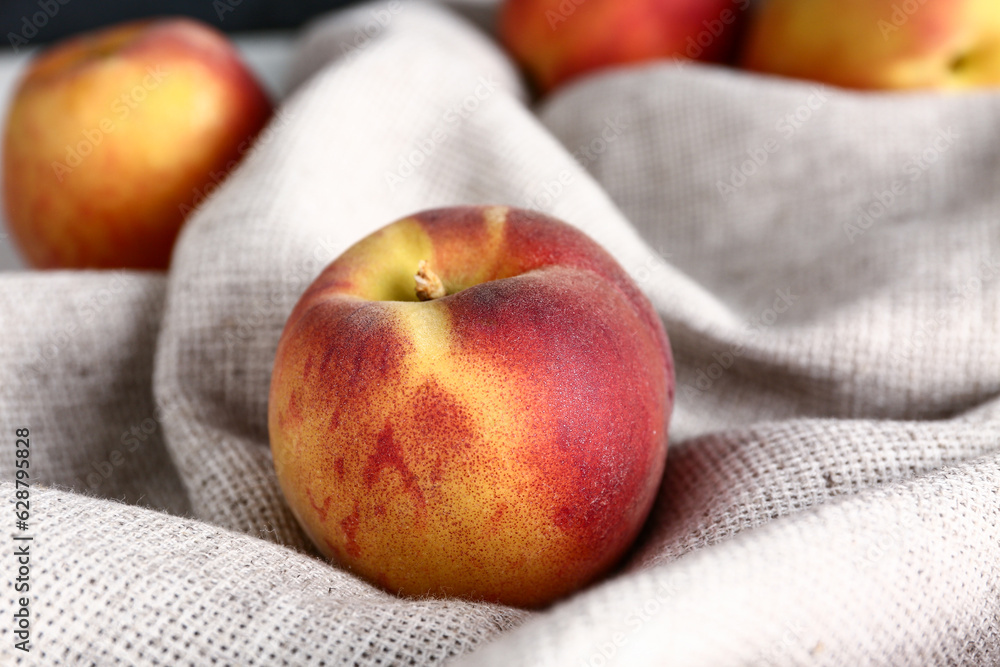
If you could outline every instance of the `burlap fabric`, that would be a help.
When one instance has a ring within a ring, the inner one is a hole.
[[[662,64],[589,78],[531,109],[514,69],[490,39],[446,8],[389,2],[333,15],[304,34],[289,81],[296,84],[248,160],[203,205],[186,227],[166,278],[125,272],[0,275],[0,461],[3,499],[13,498],[15,428],[31,431],[32,652],[18,652],[6,627],[0,661],[45,665],[332,665],[337,664],[592,665],[1000,665],[1000,98],[995,93],[866,95],[696,65]],[[317,558],[282,501],[270,464],[266,426],[267,388],[277,337],[296,299],[321,268],[348,245],[383,224],[422,208],[471,203],[502,203],[543,209],[584,229],[613,252],[661,312],[674,346],[679,382],[667,472],[657,507],[635,551],[616,576],[539,614],[468,602],[396,599]],[[3,576],[17,571],[12,548],[3,547]],[[9,610],[18,595],[7,585],[0,598]]]

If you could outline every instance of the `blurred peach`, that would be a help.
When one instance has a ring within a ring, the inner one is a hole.
[[[988,0],[765,0],[751,26],[743,62],[748,69],[784,76],[815,80],[845,87],[867,89],[963,89],[1000,85],[1000,2]]]
[[[187,19],[161,19],[120,25],[68,40],[40,54],[30,66],[17,89],[7,119],[3,145],[4,193],[8,225],[22,253],[37,268],[166,268],[179,228],[206,186],[224,178],[271,116],[270,100],[226,37],[209,27]]]
[[[501,10],[499,31],[502,41],[531,76],[542,92],[547,92],[567,81],[586,73],[613,66],[667,58],[693,59],[716,62],[726,61],[733,54],[741,23],[751,0],[507,0]]]

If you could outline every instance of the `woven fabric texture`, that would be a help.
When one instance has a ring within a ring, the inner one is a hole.
[[[0,662],[33,665],[800,665],[1000,665],[1000,95],[862,94],[693,64],[662,63],[590,77],[533,106],[515,68],[489,36],[445,6],[390,1],[324,17],[303,33],[288,79],[291,91],[243,165],[206,200],[184,228],[167,276],[122,272],[0,274],[0,430],[12,443],[0,448],[3,498],[14,496],[14,429],[31,429],[33,569],[31,654],[0,645]],[[325,265],[362,236],[407,214],[432,207],[489,203],[541,209],[579,227],[607,247],[651,299],[666,324],[676,358],[678,387],[666,476],[651,518],[634,550],[614,576],[540,613],[452,600],[405,600],[378,590],[319,558],[281,498],[267,446],[267,393],[277,339],[297,298]],[[12,549],[4,549],[3,572],[17,571]],[[0,595],[5,610],[19,597],[8,585]]]

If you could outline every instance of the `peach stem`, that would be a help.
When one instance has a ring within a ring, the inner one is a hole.
[[[416,296],[421,301],[426,301],[441,298],[448,294],[440,278],[431,270],[427,261],[421,260],[419,263],[417,272],[415,276],[416,286]]]

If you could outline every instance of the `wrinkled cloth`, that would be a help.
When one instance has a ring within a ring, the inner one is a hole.
[[[0,461],[2,498],[14,498],[15,428],[30,428],[32,651],[16,651],[7,632],[0,661],[22,664],[457,665],[1000,665],[1000,96],[990,91],[958,95],[857,93],[697,64],[663,62],[584,78],[534,105],[513,65],[489,36],[444,6],[393,2],[332,14],[304,31],[288,78],[290,93],[244,163],[202,204],[184,228],[167,275],[129,272],[55,272],[0,275]],[[460,204],[503,204],[540,209],[582,229],[607,248],[645,291],[664,321],[677,361],[677,392],[666,475],[649,523],[622,567],[607,579],[539,613],[457,600],[399,599],[320,559],[284,503],[270,462],[266,406],[271,366],[283,323],[306,286],[339,253],[376,228],[421,209]],[[13,550],[5,547],[2,568],[16,573]],[[19,596],[9,585],[0,595],[6,610]]]

